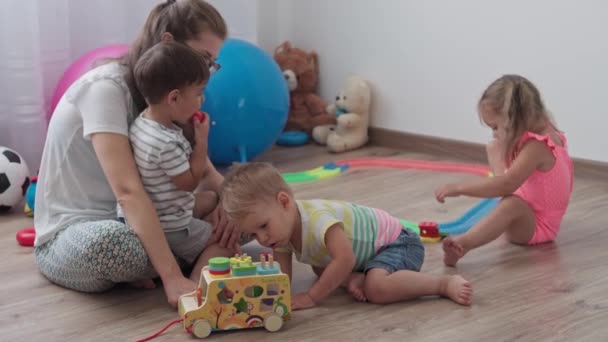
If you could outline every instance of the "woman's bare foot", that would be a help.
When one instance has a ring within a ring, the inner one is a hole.
[[[468,306],[472,304],[473,291],[471,283],[459,275],[448,275],[450,276],[445,276],[441,279],[440,292],[441,295],[449,298],[453,301],[459,304]]]
[[[355,273],[351,273],[345,283],[345,287],[350,295],[358,301],[363,302],[367,300],[364,293],[364,286],[365,274],[357,272]]]
[[[129,285],[135,288],[144,289],[152,289],[156,288],[156,285],[153,279],[145,279],[147,280],[142,280],[131,282],[130,281]]]
[[[443,240],[442,246],[444,253],[444,264],[448,266],[455,266],[459,259],[463,257],[465,253],[464,248],[458,243],[453,239],[448,237]]]

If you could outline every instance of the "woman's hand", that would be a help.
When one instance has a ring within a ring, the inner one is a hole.
[[[165,292],[168,301],[171,306],[176,307],[180,296],[195,291],[198,286],[195,282],[187,278],[180,274],[174,277],[163,279],[163,285]]]

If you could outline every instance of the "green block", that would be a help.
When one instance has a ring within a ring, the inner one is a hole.
[[[239,265],[241,266],[233,265],[232,268],[232,274],[235,276],[242,276],[255,275],[256,273],[256,266],[252,264],[249,264],[245,265]]]
[[[230,260],[229,258],[221,257],[214,257],[209,260],[209,268],[215,270],[222,270],[229,269],[230,267]]]

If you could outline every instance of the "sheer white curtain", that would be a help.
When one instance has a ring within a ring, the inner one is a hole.
[[[68,66],[81,55],[94,48],[110,44],[127,43],[132,40],[149,10],[158,1],[154,0],[106,0],[102,1],[84,0],[1,0],[0,20],[0,145],[12,148],[21,154],[26,160],[33,173],[38,167],[46,132],[46,118],[53,92],[57,83]]]
[[[46,118],[53,92],[64,71],[80,56],[95,48],[111,44],[128,44],[135,38],[151,8],[163,0],[0,0],[0,85],[0,145],[14,149],[24,157],[33,173],[37,170],[46,134]],[[231,35],[255,42],[257,38],[257,0],[215,0],[211,1],[227,19]]]

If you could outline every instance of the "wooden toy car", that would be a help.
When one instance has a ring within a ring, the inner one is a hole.
[[[210,259],[209,264],[203,268],[198,288],[194,292],[181,296],[179,300],[179,314],[183,319],[184,329],[189,333],[199,338],[205,338],[212,332],[225,330],[264,327],[269,331],[274,332],[280,330],[284,321],[290,320],[291,304],[290,278],[281,272],[279,263],[273,260],[272,254],[264,253],[260,257],[260,262],[253,262],[250,256],[245,255],[228,258],[219,257]]]

